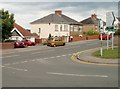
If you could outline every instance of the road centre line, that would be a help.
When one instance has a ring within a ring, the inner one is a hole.
[[[48,52],[55,51],[53,50],[47,50],[47,51],[35,52],[31,54],[36,54]]]
[[[69,56],[73,54],[67,54],[65,55],[56,56],[50,57],[42,58],[30,60],[26,61],[28,60],[19,62],[12,63],[2,64],[7,66],[8,65],[9,65],[22,64],[23,63],[32,62],[44,60],[48,59],[52,59],[62,57],[64,57],[68,55]]]
[[[74,74],[61,73],[49,72],[45,72],[48,74],[55,75],[68,76],[83,77],[96,77],[107,78],[109,76],[105,75],[86,75]]]

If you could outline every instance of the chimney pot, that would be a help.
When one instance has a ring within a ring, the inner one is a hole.
[[[91,17],[91,18],[96,19],[97,19],[97,15],[96,14],[92,14]]]
[[[60,15],[62,14],[62,11],[61,10],[57,10],[56,9],[55,14]]]

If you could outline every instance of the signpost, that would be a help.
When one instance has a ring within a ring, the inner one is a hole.
[[[115,31],[114,27],[115,17],[113,12],[107,12],[106,15],[106,24],[107,28],[106,26],[107,34],[107,48],[108,50],[109,43],[108,39],[109,41],[108,37],[109,33],[108,35],[109,31],[112,31],[112,50],[114,47],[114,29]]]
[[[100,51],[101,57],[103,54],[103,45],[102,34],[104,31],[103,30],[104,26],[104,22],[100,19],[99,20],[98,26],[99,25],[98,27],[100,28],[98,28],[101,35],[100,34],[101,38],[101,46]]]

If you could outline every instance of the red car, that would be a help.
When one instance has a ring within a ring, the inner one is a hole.
[[[14,46],[15,48],[20,47],[25,47],[23,48],[27,47],[27,44],[24,42],[17,40],[14,42]]]
[[[102,34],[102,40],[107,40],[107,34],[103,33]],[[108,37],[109,41],[112,37],[112,36],[111,33]],[[100,34],[98,38],[99,38],[100,41],[101,39],[101,35]]]
[[[31,42],[30,40],[24,40],[26,41],[22,41],[24,42],[28,45],[26,46],[35,46],[36,45],[35,42]]]

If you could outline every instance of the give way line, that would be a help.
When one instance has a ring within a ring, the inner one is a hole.
[[[47,72],[47,74],[56,75],[66,76],[70,76],[83,77],[96,77],[107,78],[109,76],[105,75],[86,75],[74,74],[61,73],[49,72]]]

